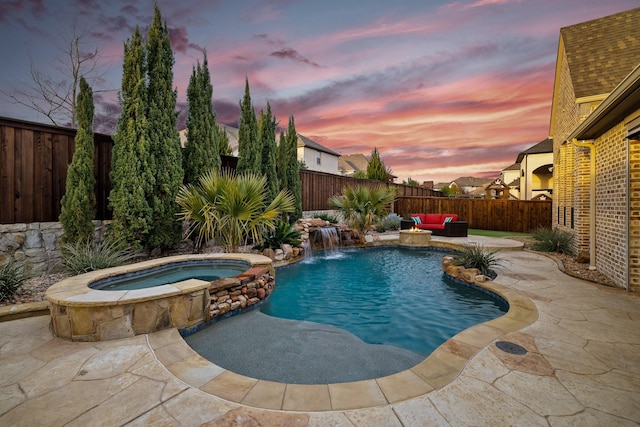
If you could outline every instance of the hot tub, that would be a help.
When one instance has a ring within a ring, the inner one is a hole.
[[[52,320],[52,332],[58,337],[74,341],[100,341],[124,338],[175,327],[181,330],[192,328],[211,319],[210,307],[211,303],[210,287],[217,282],[195,278],[187,278],[175,282],[137,289],[105,290],[91,288],[92,284],[128,276],[134,277],[152,271],[160,271],[165,268],[180,264],[209,261],[224,261],[246,264],[246,271],[233,278],[220,279],[231,284],[249,281],[256,275],[250,272],[257,267],[268,268],[269,273],[274,274],[271,260],[265,256],[253,254],[194,254],[160,258],[123,266],[95,271],[68,278],[51,286],[46,293]],[[222,288],[218,285],[213,287],[218,291]]]

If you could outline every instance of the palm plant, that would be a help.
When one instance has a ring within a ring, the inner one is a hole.
[[[329,204],[340,211],[344,220],[351,228],[365,233],[370,230],[377,221],[388,213],[390,205],[395,200],[396,192],[394,188],[390,188],[383,186],[379,186],[370,188],[366,186],[357,186],[353,187],[346,187],[342,195],[335,195],[329,199]]]
[[[287,191],[283,190],[271,201],[267,199],[267,182],[266,177],[251,173],[238,175],[230,170],[217,171],[213,170],[200,177],[198,185],[183,185],[177,195],[177,202],[181,208],[179,215],[188,225],[188,232],[196,238],[196,247],[201,247],[204,241],[215,239],[221,242],[227,252],[235,252],[240,245],[246,245],[249,241],[260,242],[267,231],[275,228],[279,215],[285,212],[292,212],[295,208],[293,196]]]

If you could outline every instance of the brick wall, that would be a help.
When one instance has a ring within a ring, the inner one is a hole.
[[[576,127],[580,119],[580,110],[577,104],[566,56],[563,51],[561,68],[556,84],[558,88],[555,108],[554,123],[552,123],[554,144],[553,199],[553,223],[555,227],[572,232],[571,212],[574,207],[574,196],[575,182],[574,167],[575,147],[571,144],[566,142],[566,138]],[[576,253],[578,248],[573,248]]]
[[[601,136],[595,141],[596,153],[596,265],[597,269],[608,276],[617,286],[626,287],[627,271],[627,226],[628,222],[627,205],[627,193],[628,183],[626,129],[625,123],[620,123]]]
[[[629,212],[629,268],[630,275],[629,280],[630,289],[635,292],[640,292],[640,140],[631,140],[629,143],[629,199],[630,203]]]
[[[590,189],[591,183],[590,156],[590,152],[589,148],[579,147],[571,143],[569,143],[574,155],[572,170],[573,184],[574,231],[573,250],[575,254],[586,253],[588,254],[590,249]]]

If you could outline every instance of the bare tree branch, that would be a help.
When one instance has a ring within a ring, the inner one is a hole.
[[[105,75],[107,71],[101,69],[105,67],[100,62],[100,55],[99,46],[95,43],[88,41],[89,32],[86,28],[79,32],[75,21],[70,30],[61,32],[61,37],[63,44],[59,49],[62,53],[56,57],[56,61],[52,68],[58,72],[54,75],[41,73],[31,58],[30,68],[31,82],[26,88],[14,89],[11,93],[3,92],[12,102],[29,108],[46,117],[55,125],[69,124],[73,128],[77,128],[76,101],[80,78],[84,77],[91,85]]]

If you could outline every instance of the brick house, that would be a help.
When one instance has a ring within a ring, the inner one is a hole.
[[[573,250],[577,254],[588,255],[591,268],[597,269],[609,277],[617,286],[640,292],[640,141],[640,24],[640,7],[627,11],[560,29],[550,126],[550,135],[553,140],[554,167],[553,172],[553,226],[574,232]]]

